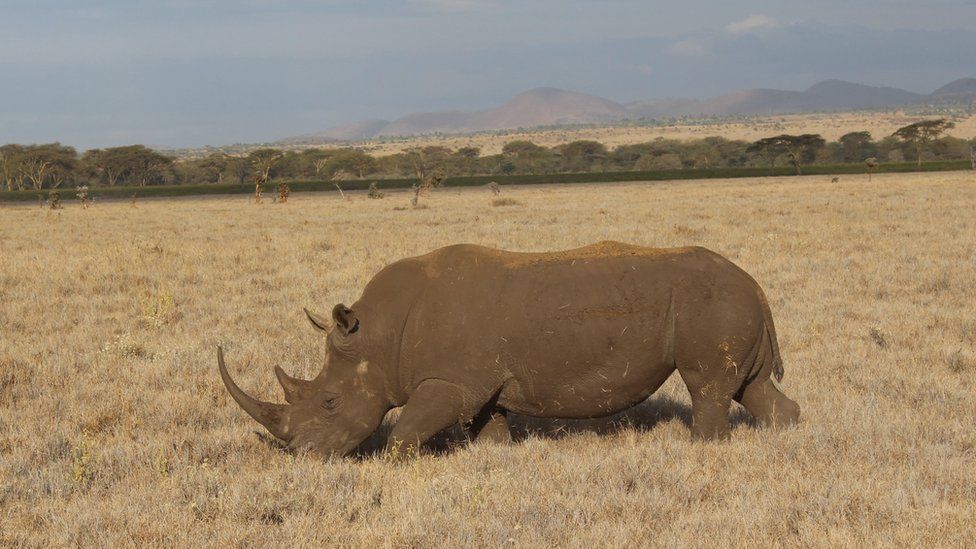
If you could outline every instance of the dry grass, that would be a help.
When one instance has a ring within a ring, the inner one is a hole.
[[[492,200],[491,205],[494,207],[499,207],[514,206],[521,205],[520,202],[512,198],[504,197],[506,198],[496,198]]]
[[[509,190],[524,207],[493,208],[480,189],[435,191],[426,210],[393,211],[410,196],[397,191],[384,201],[323,195],[294,195],[287,205],[257,205],[248,197],[115,203],[53,210],[22,206],[0,208],[0,545],[268,545],[442,546],[827,545],[973,546],[976,542],[976,320],[972,317],[976,294],[976,182],[969,172],[932,175],[846,177],[838,185],[821,178],[522,188]],[[606,239],[658,246],[700,244],[721,252],[752,273],[768,292],[786,360],[785,391],[803,406],[802,425],[788,431],[757,431],[737,407],[732,441],[706,444],[690,442],[688,397],[676,378],[648,402],[624,417],[584,422],[518,421],[519,444],[466,447],[442,437],[438,451],[398,465],[369,454],[331,462],[286,454],[253,433],[257,426],[227,397],[215,370],[215,345],[224,344],[241,385],[264,398],[279,399],[270,366],[279,363],[295,374],[311,377],[323,356],[322,339],[303,321],[301,307],[353,302],[372,274],[392,260],[464,240],[520,251],[564,249]]]
[[[890,135],[900,127],[927,118],[899,112],[884,113],[856,112],[852,113],[803,114],[748,118],[742,122],[705,124],[699,123],[681,123],[652,127],[626,127],[606,126],[587,128],[514,131],[479,135],[421,136],[393,141],[368,140],[355,145],[375,155],[382,156],[396,153],[412,147],[432,145],[441,145],[456,149],[462,147],[480,147],[483,154],[499,154],[505,143],[519,139],[526,139],[549,147],[577,140],[596,140],[612,148],[618,146],[652,141],[657,138],[676,139],[697,139],[714,136],[751,141],[784,133],[798,134],[807,133],[819,133],[832,142],[847,132],[868,130],[878,139]],[[949,134],[966,139],[976,137],[976,115],[954,120],[956,127]]]

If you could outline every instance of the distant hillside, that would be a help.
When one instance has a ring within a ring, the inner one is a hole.
[[[489,130],[539,126],[607,122],[626,118],[629,114],[626,107],[613,101],[597,96],[551,88],[538,88],[520,94],[502,106],[477,113],[475,117],[477,125],[482,129]]]
[[[976,98],[976,78],[964,78],[953,82],[935,91],[932,95],[938,97],[960,97],[968,99]]]
[[[754,89],[739,91],[706,100],[672,99],[633,102],[625,105],[597,96],[552,88],[538,88],[521,93],[502,105],[477,112],[449,111],[409,114],[394,121],[372,120],[333,128],[317,134],[286,139],[282,143],[315,143],[358,140],[381,136],[405,136],[438,133],[458,133],[592,123],[605,123],[632,119],[695,116],[756,116],[801,113],[881,109],[928,103],[965,102],[976,100],[976,78],[964,78],[946,85],[931,94],[919,94],[891,87],[878,87],[835,80],[825,80],[803,91],[768,89]]]
[[[309,135],[292,137],[279,141],[284,144],[305,143],[328,143],[342,141],[351,141],[365,139],[372,137],[379,131],[391,123],[385,120],[368,120],[331,128],[323,132]]]
[[[600,97],[552,88],[538,88],[521,93],[503,105],[487,110],[470,113],[458,111],[410,114],[395,121],[378,131],[375,135],[384,136],[414,135],[432,133],[455,133],[553,125],[606,122],[627,118],[630,114],[625,106]]]
[[[894,88],[875,87],[835,80],[828,80],[817,84],[804,91],[790,91],[770,89],[754,89],[735,92],[705,101],[679,100],[640,102],[629,105],[631,112],[638,116],[647,118],[706,115],[722,116],[745,115],[769,115],[795,113],[873,109],[906,105],[927,101],[931,97]]]

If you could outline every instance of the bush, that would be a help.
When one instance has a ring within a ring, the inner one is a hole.
[[[64,208],[61,203],[60,192],[57,190],[51,190],[48,194],[48,204],[51,210],[56,210]]]
[[[368,195],[367,195],[369,199],[382,199],[386,196],[384,192],[380,191],[376,182],[375,181],[369,184],[368,191]]]

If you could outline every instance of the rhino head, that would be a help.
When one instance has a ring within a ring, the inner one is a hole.
[[[287,404],[274,404],[255,399],[240,389],[230,376],[224,362],[222,349],[218,347],[218,366],[223,381],[234,400],[254,419],[293,449],[306,449],[325,455],[345,455],[352,451],[376,430],[385,414],[392,407],[386,394],[386,378],[379,365],[370,365],[366,330],[354,311],[339,303],[334,309],[331,321],[306,309],[305,313],[313,325],[327,334],[327,350],[324,366],[320,374],[313,380],[303,380],[288,376],[281,368],[276,366],[274,371],[283,389]]]

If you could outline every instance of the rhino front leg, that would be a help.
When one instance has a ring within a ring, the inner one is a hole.
[[[487,408],[478,414],[467,428],[470,437],[473,442],[485,440],[490,442],[505,444],[512,442],[512,437],[510,427],[507,418],[507,414],[506,410]]]
[[[463,392],[461,388],[454,384],[440,379],[430,379],[422,382],[408,399],[387,443],[387,452],[398,459],[418,450],[422,444],[439,432],[465,419]]]

